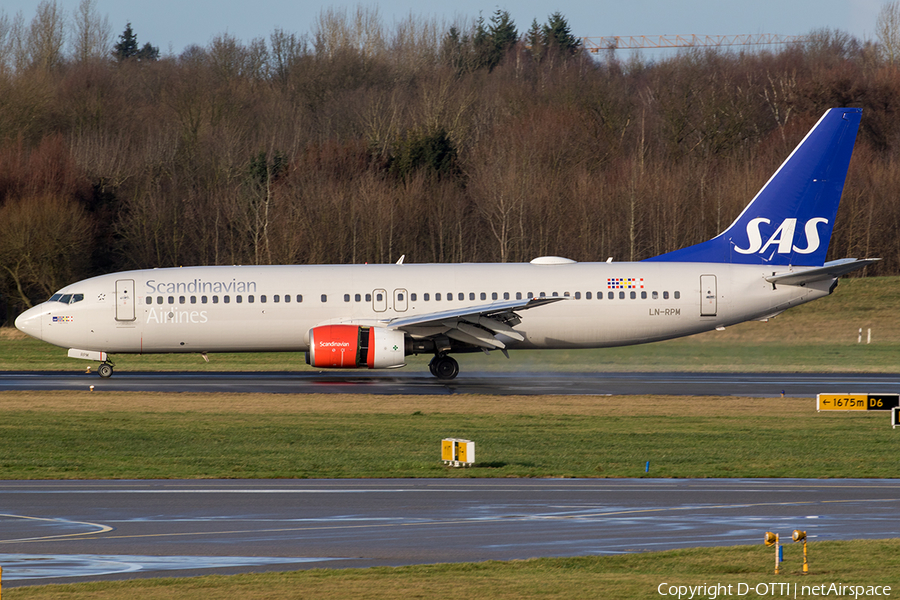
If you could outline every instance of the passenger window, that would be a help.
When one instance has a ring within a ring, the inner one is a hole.
[[[402,302],[404,300],[404,296],[402,293],[398,293],[397,296],[397,300],[398,302]]]
[[[230,303],[230,297],[229,295],[225,295],[223,298],[223,303]]]
[[[218,304],[219,300],[219,297],[214,295],[212,298],[212,303],[214,304]]]
[[[322,303],[326,303],[327,301],[327,296],[326,294],[322,294],[321,297],[321,301]]]
[[[236,298],[236,303],[242,303],[243,301],[243,299],[241,295],[237,295]]]
[[[426,302],[430,300],[430,296],[429,293],[424,293],[423,296],[424,301],[426,301]]]
[[[190,303],[192,304],[196,304],[197,302],[197,297],[195,296],[191,296],[190,299]]]
[[[475,299],[475,294],[470,292],[469,295],[469,299],[470,301],[474,301]],[[461,296],[460,300],[464,300],[463,299]],[[462,296],[462,294],[460,295]]]
[[[267,301],[267,296],[265,295],[261,295],[260,298],[261,303],[266,303]]]
[[[630,299],[636,299],[636,292],[632,291],[631,291],[629,295],[630,295]]]
[[[592,293],[590,292],[586,292],[585,295],[585,299],[590,300],[592,299]]]
[[[184,296],[180,296],[179,299],[179,304],[184,304],[186,303],[186,299]]]
[[[622,291],[620,292],[619,293],[619,299],[624,299],[625,297],[625,293],[626,292]]]
[[[168,304],[170,304],[170,305],[175,303],[175,299],[173,296],[169,296],[168,299]]]
[[[285,294],[284,297],[284,302],[286,303],[290,303],[291,299],[291,297],[289,294]]]
[[[485,292],[481,292],[480,295],[480,299],[482,300],[486,300],[487,298],[486,294]],[[496,299],[496,294],[494,294],[494,299]]]
[[[646,291],[642,291],[641,294],[641,299],[647,299],[647,293]]]
[[[668,299],[669,297],[669,293],[668,291],[664,291],[663,294],[663,299]]]
[[[417,294],[415,293],[411,293],[410,296],[410,300],[414,302],[417,300]]]
[[[203,304],[207,304],[208,302],[208,297],[206,296],[201,296],[201,303]]]
[[[581,299],[581,293],[576,291],[574,297],[576,300]]]
[[[348,303],[350,302],[350,294],[344,294],[344,301]]]
[[[658,298],[658,293],[657,291],[653,291],[652,294],[652,299],[657,300]]]
[[[521,300],[522,298],[522,293],[520,292],[516,292],[516,298],[517,300]]]
[[[498,296],[497,292],[493,292],[492,295],[492,300],[497,300],[498,298]]]
[[[255,296],[253,295],[248,295],[248,303],[254,303],[255,301]]]
[[[383,300],[383,296],[381,293],[377,293],[375,297],[377,302],[382,302]],[[324,299],[324,296],[323,297]],[[323,301],[324,303],[324,300]]]
[[[527,294],[527,298],[530,299],[532,299],[534,296],[533,292],[528,292]]]
[[[273,295],[273,302],[278,303],[280,302],[280,295],[276,294],[277,295]]]
[[[441,299],[441,293],[436,293],[435,296],[435,301],[440,301]]]
[[[145,300],[145,304],[149,305],[152,304],[153,300],[152,297],[148,296]]]
[[[372,301],[372,297],[371,294],[367,294],[369,293],[365,294],[365,300],[366,302],[370,302]]]
[[[297,294],[296,297],[296,302],[301,303],[302,303],[303,299],[303,297],[301,294]]]
[[[355,302],[361,302],[362,297],[361,296],[361,295],[357,293],[354,297]]]
[[[504,292],[503,297],[504,300],[509,300],[510,298],[510,293],[508,292]]]
[[[546,297],[546,293],[542,291],[541,293],[540,291],[540,297],[542,298]]]
[[[463,301],[465,297],[464,294],[465,293],[458,293],[458,299],[459,301]],[[474,300],[474,296],[473,294],[473,298]]]
[[[674,294],[674,299],[680,299],[680,293],[679,291],[675,291]]]

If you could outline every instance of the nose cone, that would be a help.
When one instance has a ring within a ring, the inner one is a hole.
[[[44,313],[43,306],[40,305],[27,310],[16,318],[15,323],[16,328],[25,333],[37,339],[42,339],[42,318]]]

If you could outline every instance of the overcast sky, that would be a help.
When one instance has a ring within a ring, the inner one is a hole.
[[[216,35],[226,32],[245,42],[257,37],[268,37],[277,28],[296,34],[310,33],[316,17],[323,7],[376,7],[389,30],[394,22],[410,15],[445,19],[449,22],[462,18],[476,19],[480,11],[487,20],[498,8],[509,11],[519,31],[527,30],[534,18],[543,25],[550,13],[560,11],[568,21],[574,35],[581,37],[694,34],[710,35],[761,34],[801,35],[823,27],[842,30],[862,39],[874,39],[875,19],[884,0],[637,0],[606,2],[599,0],[561,0],[557,2],[522,0],[507,4],[462,0],[437,2],[432,0],[387,0],[379,3],[337,0],[328,3],[306,0],[95,0],[99,14],[108,16],[116,38],[123,31],[127,22],[131,22],[140,45],[149,42],[159,47],[162,54],[178,54],[187,46],[193,44],[204,46]],[[21,11],[27,22],[34,16],[37,0],[3,0],[0,10],[11,16]],[[69,17],[75,12],[80,0],[56,0]]]

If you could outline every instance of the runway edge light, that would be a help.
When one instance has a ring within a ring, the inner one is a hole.
[[[782,558],[781,553],[781,549],[779,543],[779,538],[778,534],[771,532],[765,532],[764,542],[767,547],[774,546],[776,551],[775,556],[775,575],[779,574],[780,570],[779,571],[780,563]]]
[[[794,542],[803,542],[803,561],[802,574],[809,574],[808,565],[807,542],[807,535],[805,531],[798,530],[794,530],[792,534],[792,538]]]

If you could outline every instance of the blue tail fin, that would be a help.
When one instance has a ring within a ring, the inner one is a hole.
[[[709,241],[647,259],[651,261],[729,263],[770,265],[819,266],[824,264],[861,116],[861,108],[834,108],[827,111],[728,229]]]

